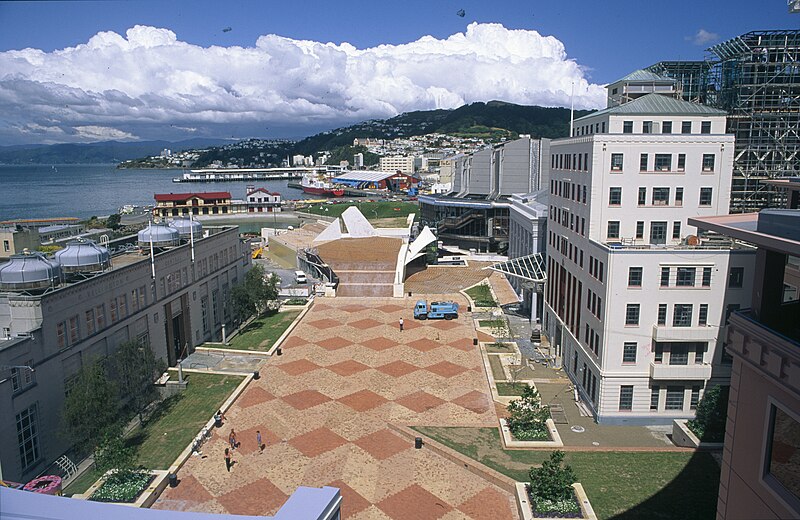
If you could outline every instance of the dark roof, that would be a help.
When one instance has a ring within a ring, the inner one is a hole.
[[[231,195],[230,192],[201,192],[197,193],[183,193],[155,194],[154,197],[157,202],[179,202],[188,200],[191,198],[199,198],[204,200],[215,199],[230,199]]]

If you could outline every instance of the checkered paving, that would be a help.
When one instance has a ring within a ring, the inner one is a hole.
[[[429,450],[415,450],[412,442],[393,431],[388,424],[417,425],[495,426],[497,419],[477,349],[473,344],[474,330],[467,315],[451,321],[414,322],[411,311],[415,299],[363,298],[355,299],[339,298],[316,303],[283,345],[283,355],[270,358],[260,370],[261,378],[253,381],[226,414],[228,421],[203,448],[205,457],[192,457],[178,474],[182,482],[175,488],[166,488],[154,508],[253,515],[273,515],[298,486],[337,486],[343,494],[343,519],[516,519],[514,500],[506,492]],[[242,446],[234,452],[235,464],[229,474],[225,469],[223,453],[230,428],[235,428]],[[256,431],[260,431],[265,446],[262,451],[256,444]],[[399,317],[405,318],[405,331],[399,331]]]

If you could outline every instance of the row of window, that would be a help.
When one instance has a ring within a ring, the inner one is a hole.
[[[673,305],[673,314],[672,327],[690,327],[694,325],[693,318],[694,304],[688,303],[677,303]],[[640,321],[640,313],[641,305],[637,303],[630,303],[626,305],[625,320],[625,326],[638,326]],[[708,323],[708,304],[703,303],[698,305],[697,326],[706,326]],[[667,319],[668,304],[663,303],[658,304],[657,319],[657,325],[666,325]]]
[[[677,160],[673,162],[674,154],[665,154],[659,153],[653,154],[654,158],[652,164],[650,158],[650,154],[640,153],[639,172],[686,172],[686,154],[681,153],[677,154]],[[612,153],[611,158],[610,169],[611,173],[619,173],[623,171],[624,167],[624,153]],[[707,173],[715,171],[715,154],[702,154],[701,171]],[[673,171],[673,164],[675,164],[675,168]]]
[[[587,186],[567,181],[550,180],[550,194],[559,196],[580,203],[587,204]]]
[[[595,134],[600,133],[606,133],[606,122],[602,121],[594,124],[586,125],[579,126],[575,128],[573,132],[573,136],[579,136]]]
[[[642,134],[658,133],[660,123],[662,134],[673,134],[673,121],[642,121],[640,129]],[[692,134],[694,125],[692,121],[681,121],[681,134]],[[700,121],[700,134],[711,134],[711,121]],[[634,134],[634,121],[623,121],[623,133]]]
[[[591,327],[587,324],[585,324],[584,335],[584,340],[586,344],[589,348],[596,356],[600,357],[600,345],[601,347],[600,335]]]
[[[663,410],[684,410],[685,404],[685,394],[687,387],[669,385],[666,388]],[[619,397],[619,411],[631,411],[633,402],[634,386],[630,385],[621,385]],[[650,390],[651,395],[650,402],[650,411],[658,411],[660,408],[661,386],[657,385],[653,385]],[[701,386],[690,387],[690,397],[689,410],[696,410],[700,397]]]
[[[556,169],[589,172],[589,154],[588,153],[556,154],[551,154],[551,169]]]
[[[671,187],[653,187],[651,193],[651,206],[668,206],[670,202]],[[711,206],[713,197],[713,187],[702,187],[699,189],[698,206]],[[620,206],[622,203],[622,187],[612,186],[609,190],[608,202],[609,206]],[[678,207],[682,207],[684,198],[684,187],[676,187],[674,194],[674,206]],[[639,187],[637,197],[637,206],[645,206],[647,203],[647,187]]]
[[[668,225],[669,223],[665,221],[652,221],[650,224],[650,231],[649,244],[665,244],[667,239]],[[620,221],[607,221],[606,237],[610,240],[620,240]],[[635,239],[640,240],[644,238],[645,221],[637,221],[635,231]],[[674,221],[672,227],[672,240],[679,240],[681,235],[681,227],[682,225],[680,221]]]

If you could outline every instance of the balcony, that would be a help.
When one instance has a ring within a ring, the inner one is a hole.
[[[702,342],[707,342],[716,340],[720,327],[708,326],[677,327],[661,325],[654,325],[652,335],[654,341],[661,342],[691,341]]]
[[[673,365],[662,363],[657,363],[651,362],[650,367],[650,378],[654,380],[708,380],[711,375],[712,368],[710,364],[699,364]]]

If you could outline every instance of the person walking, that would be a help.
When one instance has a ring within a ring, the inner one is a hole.
[[[233,465],[235,461],[232,460],[232,456],[230,451],[229,448],[225,448],[224,453],[225,462],[227,471],[230,472],[231,468]]]
[[[262,437],[260,431],[261,430],[257,430],[256,435],[257,445],[260,451],[263,452],[264,448],[264,444],[262,442]]]
[[[231,429],[231,431],[229,435],[229,442],[231,451],[233,450],[237,447],[237,443],[236,434],[234,429]]]
[[[404,321],[402,317],[399,320],[399,328],[401,332],[404,330]]]

